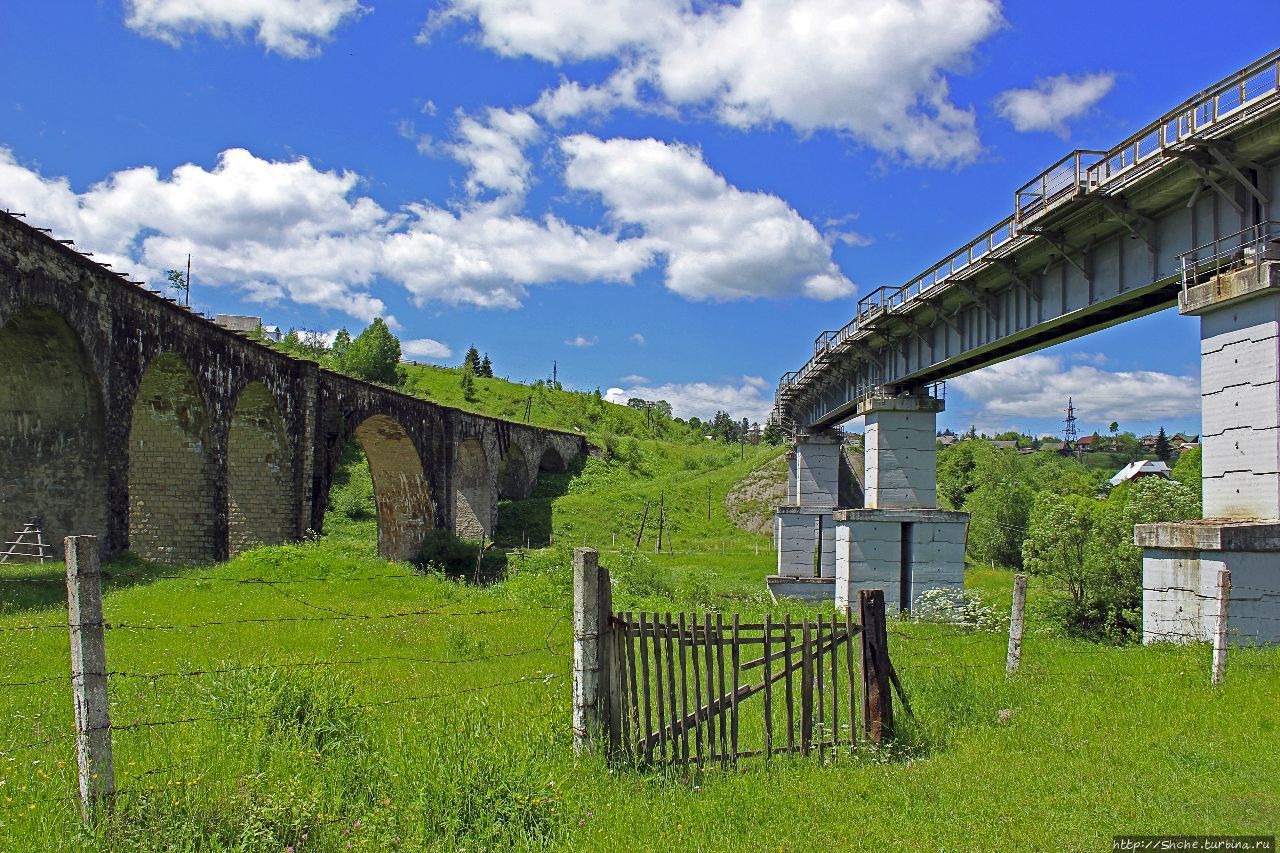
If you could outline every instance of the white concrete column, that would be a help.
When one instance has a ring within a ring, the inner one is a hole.
[[[859,405],[858,413],[865,418],[865,508],[870,509],[936,509],[936,418],[944,407],[943,400],[927,396],[895,398],[872,398]]]
[[[1261,264],[1192,289],[1183,303],[1181,312],[1201,318],[1203,490],[1205,518],[1280,519],[1280,264]]]
[[[832,509],[838,505],[840,464],[842,437],[839,433],[820,433],[799,436],[794,448],[788,455],[788,505],[809,508]]]

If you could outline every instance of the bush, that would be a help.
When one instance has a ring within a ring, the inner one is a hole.
[[[943,623],[971,627],[983,630],[998,630],[1004,625],[992,608],[983,603],[980,595],[973,591],[938,588],[931,588],[923,592],[917,597],[912,609],[912,617],[918,621]]]
[[[482,556],[480,543],[459,538],[449,530],[433,529],[426,534],[417,556],[412,560],[414,567],[423,572],[439,572],[449,577],[487,582],[493,582],[502,578],[507,562],[506,553],[492,548],[485,549]]]

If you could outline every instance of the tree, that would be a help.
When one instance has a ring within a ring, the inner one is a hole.
[[[462,366],[463,370],[473,375],[479,375],[481,360],[480,354],[476,347],[472,344],[466,352]]]
[[[169,287],[176,292],[178,300],[183,302],[189,305],[189,300],[190,284],[185,274],[178,270],[174,269],[170,269],[166,271],[166,278],[169,283]]]
[[[761,437],[761,441],[765,444],[772,446],[777,446],[782,444],[785,440],[785,436],[781,429],[771,420],[765,424]]]
[[[399,384],[398,366],[401,359],[401,349],[399,340],[389,329],[382,318],[375,318],[369,326],[350,342],[342,357],[343,368],[349,374],[366,380],[391,385]]]
[[[465,400],[471,402],[475,400],[475,388],[474,375],[471,370],[465,368],[461,371],[460,386]]]
[[[1109,431],[1114,438],[1118,434],[1119,430],[1119,426],[1118,422],[1114,421],[1109,424]]]
[[[1195,447],[1183,453],[1173,467],[1171,474],[1174,479],[1199,493],[1202,487],[1201,483],[1202,473],[1202,460],[1201,448]]]
[[[343,361],[350,346],[351,342],[351,337],[348,331],[344,328],[340,328],[336,333],[334,342],[331,349],[331,353],[337,370],[344,370]]]
[[[1167,462],[1170,458],[1172,454],[1172,448],[1162,425],[1156,437],[1155,450],[1155,454],[1159,460]]]
[[[491,359],[486,352],[482,358],[479,364],[477,375],[486,378],[493,378],[494,376]]]

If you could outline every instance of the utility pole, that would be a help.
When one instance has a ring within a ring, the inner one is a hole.
[[[190,306],[191,274],[191,255],[189,252],[187,260],[187,268],[185,294],[186,298],[186,306]]]

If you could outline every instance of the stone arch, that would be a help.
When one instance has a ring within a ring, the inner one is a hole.
[[[260,544],[279,544],[295,536],[295,494],[291,454],[285,422],[275,398],[263,383],[250,383],[241,393],[230,422],[227,461],[228,555],[232,556]]]
[[[387,560],[406,560],[416,555],[426,532],[434,527],[433,508],[429,486],[418,451],[409,435],[397,421],[385,415],[374,415],[362,422],[355,430],[355,435],[367,458],[373,483],[378,525],[378,554]]]
[[[527,457],[519,446],[513,443],[508,446],[506,455],[501,462],[497,476],[497,492],[500,499],[521,499],[529,497],[532,491],[532,485]]]
[[[488,462],[481,439],[469,436],[458,443],[454,468],[455,498],[455,531],[458,536],[468,539],[479,539],[492,536],[492,518],[494,502],[493,484],[490,477]]]
[[[211,561],[219,557],[216,540],[217,512],[215,504],[216,473],[210,437],[210,420],[196,378],[183,357],[167,351],[155,357],[144,372],[133,406],[128,443],[129,548],[144,559],[170,564]]]
[[[541,456],[539,462],[539,473],[564,473],[567,469],[567,465],[563,457],[557,449],[553,446],[548,446]]]
[[[104,412],[100,385],[79,334],[57,313],[46,308],[27,308],[0,327],[0,532],[7,539],[34,515],[41,515],[43,538],[60,555],[64,536],[76,534],[106,535],[107,485]],[[19,496],[40,496],[31,504]]]

